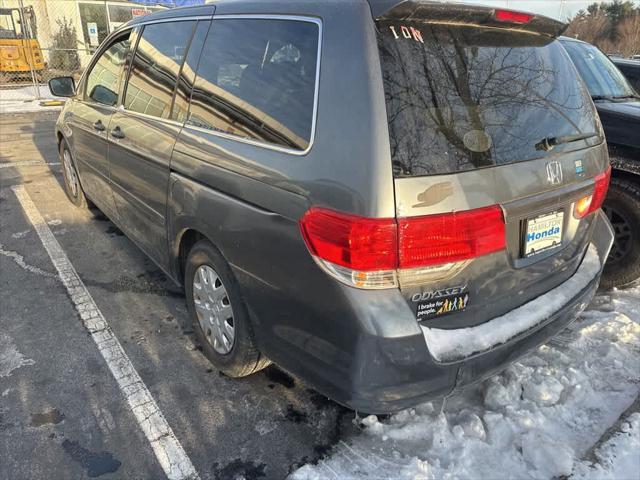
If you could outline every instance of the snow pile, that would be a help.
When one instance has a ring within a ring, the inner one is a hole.
[[[582,479],[617,480],[640,478],[640,413],[635,412],[622,424],[619,432],[595,451],[597,463],[584,462],[577,465],[571,478]]]
[[[597,463],[581,460],[598,442],[604,433],[636,399],[640,388],[640,288],[597,297],[581,318],[547,345],[543,346],[499,375],[448,398],[442,411],[431,402],[396,414],[382,422],[373,415],[363,419],[363,434],[337,444],[331,456],[314,465],[306,465],[291,475],[292,480],[322,480],[385,479],[402,480],[503,478],[524,479],[548,479],[565,475],[580,478],[615,478],[619,480],[640,480],[640,457],[638,453],[639,415],[631,416],[626,431],[601,445],[595,452]]]
[[[595,246],[590,245],[582,263],[574,275],[561,285],[539,297],[506,314],[474,327],[458,329],[441,329],[421,327],[431,355],[439,361],[455,361],[489,349],[494,346],[499,345],[547,320],[570,300],[580,293],[590,283],[600,270],[600,260]]]

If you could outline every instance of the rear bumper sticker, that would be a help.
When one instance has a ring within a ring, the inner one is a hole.
[[[442,316],[451,313],[463,311],[467,306],[469,301],[469,297],[468,293],[460,293],[423,301],[417,302],[417,319],[422,320]]]

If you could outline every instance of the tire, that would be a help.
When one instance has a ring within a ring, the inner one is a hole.
[[[188,253],[185,265],[185,288],[186,300],[194,331],[204,354],[216,368],[229,377],[244,377],[263,369],[271,363],[263,356],[257,347],[249,315],[237,283],[227,263],[215,247],[208,240],[199,240]],[[229,342],[230,334],[229,324],[232,328],[234,338]]]
[[[59,148],[59,156],[62,167],[65,192],[68,198],[76,207],[85,209],[90,208],[80,182],[74,160],[68,147],[65,140],[62,138]]]
[[[606,263],[600,285],[608,290],[614,287],[626,287],[631,286],[640,280],[640,186],[624,179],[613,178],[603,206],[603,210],[609,219],[613,226],[615,234],[614,244]]]

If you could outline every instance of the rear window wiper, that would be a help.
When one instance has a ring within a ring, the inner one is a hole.
[[[590,138],[599,136],[597,132],[592,132],[588,133],[583,133],[579,134],[556,137],[547,137],[543,139],[535,145],[535,150],[540,150],[549,151],[553,149],[556,145],[569,143]]]

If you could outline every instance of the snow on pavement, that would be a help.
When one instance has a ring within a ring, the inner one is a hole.
[[[619,432],[618,432],[595,451],[596,462],[583,462],[574,468],[573,478],[578,479],[618,480],[628,478],[637,478],[640,473],[640,412],[633,412],[622,424]]]
[[[57,99],[51,98],[47,98],[40,100],[35,100],[24,101],[20,100],[0,101],[0,114],[16,114],[37,112],[46,111],[60,111],[63,105],[44,105],[40,102],[44,102]]]
[[[61,106],[51,106],[43,105],[42,102],[57,100],[66,100],[63,98],[53,96],[46,84],[41,84],[37,90],[34,85],[17,85],[11,88],[7,85],[3,85],[0,89],[0,114],[9,113],[22,113],[61,109]]]
[[[631,414],[620,432],[595,450],[596,463],[585,461],[583,457],[636,399],[640,390],[640,287],[598,296],[578,321],[555,338],[500,374],[450,397],[442,410],[431,402],[397,413],[382,421],[372,415],[362,420],[362,434],[338,444],[331,454],[316,465],[306,465],[290,475],[293,480],[409,479],[414,480],[441,479],[548,479],[565,475],[573,478],[631,480],[640,479],[640,415]]]

